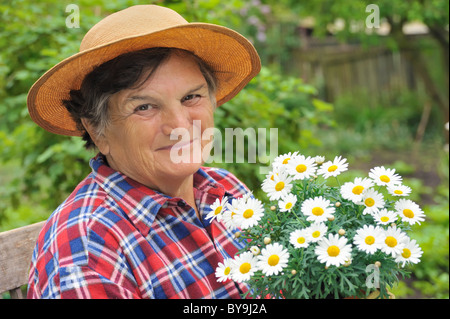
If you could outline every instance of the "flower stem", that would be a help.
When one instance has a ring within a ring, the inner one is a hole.
[[[335,178],[340,189],[341,185],[340,182],[337,176],[335,176]]]
[[[294,216],[299,222],[303,227],[307,227],[302,220],[298,217],[296,213],[292,210],[291,212]]]

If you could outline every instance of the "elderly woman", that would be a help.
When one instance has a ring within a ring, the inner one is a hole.
[[[90,161],[92,171],[50,217],[40,234],[33,254],[28,289],[28,298],[239,298],[246,289],[245,285],[232,282],[216,282],[215,271],[218,263],[235,254],[242,246],[234,234],[216,220],[206,219],[212,203],[225,197],[238,198],[248,193],[246,186],[230,173],[221,169],[202,167],[201,157],[209,151],[210,140],[201,137],[205,130],[212,128],[214,109],[232,98],[260,71],[260,60],[252,45],[238,33],[223,27],[202,23],[189,23],[174,11],[159,6],[146,5],[131,7],[108,16],[97,24],[85,35],[78,53],[59,63],[40,78],[30,90],[28,98],[29,113],[35,122],[52,133],[83,137],[88,148],[96,148],[100,153]],[[190,138],[180,141],[173,138],[175,131],[180,129],[189,133]],[[184,155],[183,161],[173,159]]]

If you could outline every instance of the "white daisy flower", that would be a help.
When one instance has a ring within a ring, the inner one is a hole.
[[[296,230],[290,233],[290,243],[296,248],[305,248],[309,246],[309,239],[308,230],[307,229],[303,229],[299,230]]]
[[[276,157],[273,161],[272,167],[275,169],[276,169],[288,164],[290,160],[298,155],[298,152],[292,152],[294,153],[288,152],[290,153],[283,154]]]
[[[257,270],[257,260],[255,256],[250,252],[245,252],[240,255],[235,257],[232,262],[231,273],[231,277],[233,281],[239,282],[243,282],[248,281],[251,277]]]
[[[253,226],[257,224],[264,214],[264,209],[263,205],[261,201],[255,198],[250,198],[244,202],[240,202],[235,213],[237,214],[233,216],[233,220],[240,229],[246,229]]]
[[[376,212],[380,209],[384,207],[385,203],[383,195],[380,193],[371,188],[370,188],[363,191],[361,199],[361,204],[365,206],[365,208],[363,212],[364,216],[366,214],[372,214]]]
[[[225,209],[224,207],[224,211],[222,214],[222,220],[221,220],[225,225],[227,228],[233,230],[239,227],[235,218],[234,218],[237,214],[239,210],[240,207],[246,203],[248,199],[252,198],[252,192],[249,192],[239,198],[233,198],[231,201],[227,202]]]
[[[315,249],[315,253],[318,257],[318,259],[321,263],[325,263],[327,268],[331,265],[338,266],[345,264],[349,260],[351,259],[351,245],[347,243],[347,238],[337,235],[330,234],[328,237],[324,237],[318,244]]]
[[[297,201],[297,197],[293,194],[288,194],[288,195],[279,200],[278,205],[280,209],[281,212],[286,212],[291,210],[295,205]]]
[[[383,186],[401,184],[402,180],[401,176],[397,174],[395,174],[395,169],[388,169],[382,166],[378,167],[376,167],[371,169],[369,172],[369,177],[374,181],[376,185]]]
[[[405,242],[408,238],[406,234],[400,229],[395,226],[392,226],[382,232],[383,236],[383,243],[380,249],[387,254],[391,254],[394,258],[395,257],[403,252],[402,251],[405,246]]]
[[[226,258],[223,263],[221,263],[219,262],[217,269],[216,267],[215,276],[217,277],[217,281],[219,282],[223,282],[228,280],[231,279],[232,259],[230,258]]]
[[[270,244],[263,248],[260,255],[257,257],[258,261],[257,265],[260,270],[266,275],[270,276],[272,275],[276,275],[282,271],[286,267],[288,263],[289,255],[288,250],[278,243],[273,243],[275,244]]]
[[[317,197],[311,198],[305,200],[302,204],[301,208],[301,212],[306,216],[308,221],[315,222],[325,222],[328,218],[332,217],[335,212],[335,208],[330,201],[326,199],[321,196]]]
[[[317,242],[321,240],[325,235],[328,229],[328,227],[323,223],[317,222],[313,222],[307,229],[307,240],[310,242]]]
[[[294,157],[289,161],[287,165],[287,169],[288,173],[292,176],[294,180],[302,180],[307,179],[314,175],[316,171],[317,167],[314,158],[309,157],[311,156],[306,157],[303,155],[299,155]]]
[[[390,195],[398,197],[404,196],[408,196],[411,192],[412,191],[410,187],[404,185],[398,184],[400,185],[389,185],[388,184],[387,189]]]
[[[262,185],[262,189],[268,196],[270,200],[278,200],[283,197],[287,196],[290,192],[292,188],[292,183],[291,185],[292,178],[285,173],[280,171],[278,174],[273,174],[273,181],[271,178],[264,180]]]
[[[340,156],[338,157],[336,156],[333,161],[329,161],[322,164],[320,168],[317,170],[317,174],[322,176],[326,179],[330,177],[335,177],[337,176],[348,169],[348,163],[346,163],[347,159]]]
[[[222,214],[222,220],[221,220],[225,225],[227,229],[233,230],[239,227],[238,226],[238,225],[235,218],[234,218],[236,215],[240,205],[245,202],[242,198],[237,199],[233,198],[230,204],[229,201],[225,210]]]
[[[269,180],[274,181],[275,175],[278,175],[280,171],[285,171],[285,168],[280,168],[282,169],[278,169],[270,171],[265,177],[265,178],[262,184],[263,185],[269,181]]]
[[[405,199],[401,199],[396,202],[394,206],[395,210],[400,217],[401,217],[402,221],[407,222],[411,225],[418,223],[420,226],[420,222],[421,222],[425,220],[425,215],[421,208],[414,202],[410,200]]]
[[[402,250],[401,254],[397,255],[395,261],[398,263],[402,263],[402,267],[405,267],[405,264],[408,263],[416,264],[420,262],[420,259],[423,253],[422,249],[420,247],[416,242],[416,240],[412,240],[408,237],[404,242],[404,247]]]
[[[380,250],[383,243],[384,238],[383,233],[383,229],[377,226],[369,225],[364,225],[363,228],[358,229],[353,239],[353,242],[360,251],[364,251],[368,254],[374,254],[379,248]]]
[[[223,197],[222,199],[217,198],[216,200],[210,207],[212,211],[208,213],[208,214],[206,217],[207,221],[209,219],[211,219],[211,223],[215,217],[219,222],[221,219],[223,211],[224,212],[227,202],[227,198]]]
[[[342,185],[340,189],[341,194],[344,199],[352,200],[355,204],[361,202],[363,191],[373,186],[373,181],[367,178],[364,178],[356,177],[353,182],[347,182]]]
[[[223,214],[222,217],[222,223],[224,223],[227,229],[234,230],[239,226],[234,218],[235,215],[236,217],[236,213],[234,211],[230,210],[226,210]]]
[[[397,219],[397,215],[395,212],[389,211],[386,209],[381,209],[378,211],[373,213],[372,215],[376,223],[380,225],[387,225],[391,223],[396,221],[398,218]]]

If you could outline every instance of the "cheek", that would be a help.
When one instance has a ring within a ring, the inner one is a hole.
[[[211,116],[204,116],[201,121],[201,129],[200,127],[203,144],[207,143],[211,141],[213,137],[214,131],[213,132],[214,126],[214,119],[211,113]]]
[[[208,103],[208,104],[204,106],[201,110],[197,110],[192,116],[193,119],[196,119],[201,121],[201,128],[202,132],[207,129],[210,128],[214,127],[214,115],[212,107],[213,106]]]
[[[144,121],[133,121],[130,119],[119,125],[115,125],[110,131],[111,140],[117,151],[126,153],[125,155],[142,151],[149,148],[153,143],[155,132],[152,132],[155,130],[155,126],[149,124]]]

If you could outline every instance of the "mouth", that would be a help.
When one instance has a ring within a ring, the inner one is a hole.
[[[198,139],[192,139],[192,140],[184,142],[181,141],[171,145],[169,145],[156,149],[156,151],[164,151],[179,150],[190,147],[194,142],[194,141]]]

